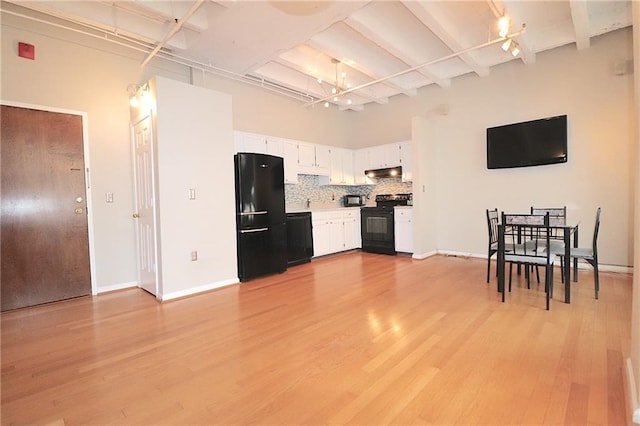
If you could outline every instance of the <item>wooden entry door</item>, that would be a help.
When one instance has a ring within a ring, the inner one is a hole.
[[[91,283],[89,255],[82,116],[1,105],[2,129],[0,143],[1,169],[1,257],[0,294],[2,311],[41,304],[91,294]]]

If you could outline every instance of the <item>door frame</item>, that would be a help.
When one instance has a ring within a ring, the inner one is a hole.
[[[58,113],[81,116],[82,119],[83,149],[85,181],[85,198],[88,212],[92,213],[87,218],[89,250],[89,262],[91,282],[91,294],[95,296],[98,292],[96,278],[95,244],[94,239],[94,229],[93,206],[91,186],[90,173],[89,148],[88,123],[88,113],[80,111],[48,106],[39,105],[10,101],[0,99],[0,105]]]

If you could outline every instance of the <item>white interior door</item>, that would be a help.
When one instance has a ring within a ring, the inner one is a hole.
[[[136,221],[138,269],[138,286],[157,297],[158,293],[157,258],[155,211],[155,191],[153,173],[152,121],[150,115],[137,122],[133,127],[135,196],[136,204],[136,212],[134,216]]]

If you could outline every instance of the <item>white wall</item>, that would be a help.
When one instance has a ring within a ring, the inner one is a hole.
[[[164,300],[237,282],[233,150],[232,107],[231,96],[157,76],[151,82],[152,91],[155,95],[155,109],[157,162],[159,223],[161,244],[161,275],[159,285],[159,297]],[[191,261],[191,251],[197,251],[197,261]],[[195,190],[195,199],[190,199],[190,189]]]
[[[355,117],[350,139],[359,139],[359,147],[399,139],[411,131],[411,117],[421,117],[430,121],[434,127],[437,185],[437,249],[468,254],[486,254],[487,235],[485,209],[494,207],[509,212],[527,212],[531,205],[550,206],[567,206],[569,220],[581,220],[581,244],[590,245],[596,209],[599,205],[603,208],[599,245],[600,262],[610,265],[628,266],[632,264],[632,205],[634,161],[633,138],[634,113],[632,75],[616,76],[613,71],[615,61],[632,59],[632,30],[627,28],[593,39],[589,49],[579,51],[572,45],[537,55],[537,62],[530,65],[515,61],[497,67],[486,77],[469,76],[454,80],[451,89],[429,88],[420,91],[418,97],[393,99],[388,106],[373,105]],[[567,113],[569,128],[569,161],[565,164],[505,170],[487,170],[485,132],[488,127]],[[415,197],[421,196],[414,186]]]

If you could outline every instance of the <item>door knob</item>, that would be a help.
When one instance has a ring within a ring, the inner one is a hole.
[[[78,215],[83,213],[84,210],[81,208],[76,208],[75,210],[75,214],[79,214]]]
[[[140,217],[138,213],[134,213],[133,216],[133,218],[139,218]]]

